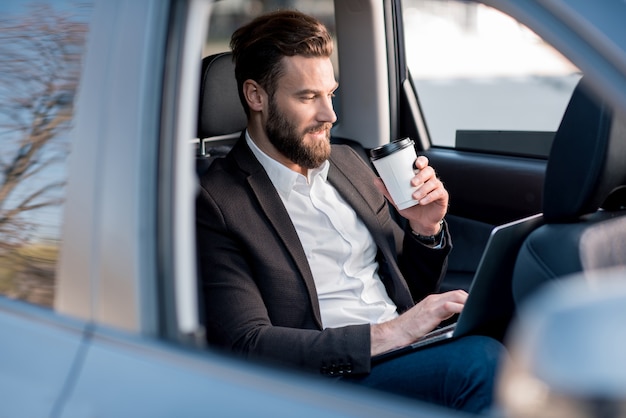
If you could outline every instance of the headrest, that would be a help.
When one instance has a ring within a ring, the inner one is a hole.
[[[555,137],[550,154],[544,184],[543,212],[547,222],[567,222],[596,211],[611,194],[626,184],[626,128],[622,118],[616,118],[607,105],[593,96],[582,79],[573,93]]]
[[[225,52],[208,56],[203,59],[202,64],[198,118],[198,130],[197,134],[200,139],[236,133],[240,132],[246,127],[247,119],[239,98],[231,52]]]

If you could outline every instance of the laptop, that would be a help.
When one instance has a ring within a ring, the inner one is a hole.
[[[515,310],[511,284],[513,269],[518,252],[525,238],[535,229],[544,223],[542,214],[537,214],[526,218],[498,226],[493,229],[487,242],[470,287],[467,301],[456,322],[434,330],[412,344],[377,355],[371,359],[375,363],[390,359],[403,354],[452,339],[468,335],[488,335],[501,341],[505,335],[508,324],[513,316]]]

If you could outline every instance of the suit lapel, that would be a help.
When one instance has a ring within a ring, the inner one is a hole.
[[[242,136],[233,149],[233,155],[239,166],[247,175],[247,180],[250,187],[261,207],[264,215],[267,217],[294,261],[300,274],[304,281],[309,295],[309,299],[318,325],[321,329],[322,325],[317,292],[309,264],[294,226],[284,205],[272,183],[262,166],[255,157]]]
[[[371,233],[378,247],[384,252],[386,256],[390,256],[392,251],[395,255],[395,249],[391,246],[394,241],[393,235],[384,231],[376,215],[378,208],[372,206],[372,202],[377,201],[370,196],[365,196],[358,191],[365,189],[356,185],[359,183],[363,183],[363,166],[343,167],[337,164],[338,160],[331,155],[331,166],[329,170],[328,179],[331,184],[335,187],[350,206],[352,207]]]

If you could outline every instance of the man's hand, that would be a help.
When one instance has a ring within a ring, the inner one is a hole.
[[[447,191],[437,176],[434,169],[428,165],[428,159],[424,156],[419,156],[415,162],[415,166],[418,171],[411,181],[412,186],[417,188],[411,196],[420,203],[404,210],[398,210],[399,214],[408,220],[412,230],[418,234],[427,236],[437,234],[440,228],[439,224],[447,212],[449,196]],[[376,186],[395,207],[395,204],[384,184],[381,179],[375,179]]]
[[[462,311],[468,295],[464,290],[456,290],[438,294],[431,294],[407,311],[398,317],[385,323],[371,325],[371,352],[372,356],[397,348],[405,346],[414,342],[438,326],[441,322]]]

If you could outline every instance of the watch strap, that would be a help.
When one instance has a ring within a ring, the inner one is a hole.
[[[440,223],[440,229],[436,234],[432,235],[421,235],[413,231],[411,231],[415,237],[419,242],[423,244],[432,246],[440,243],[443,235],[444,229],[444,223],[443,218]]]

